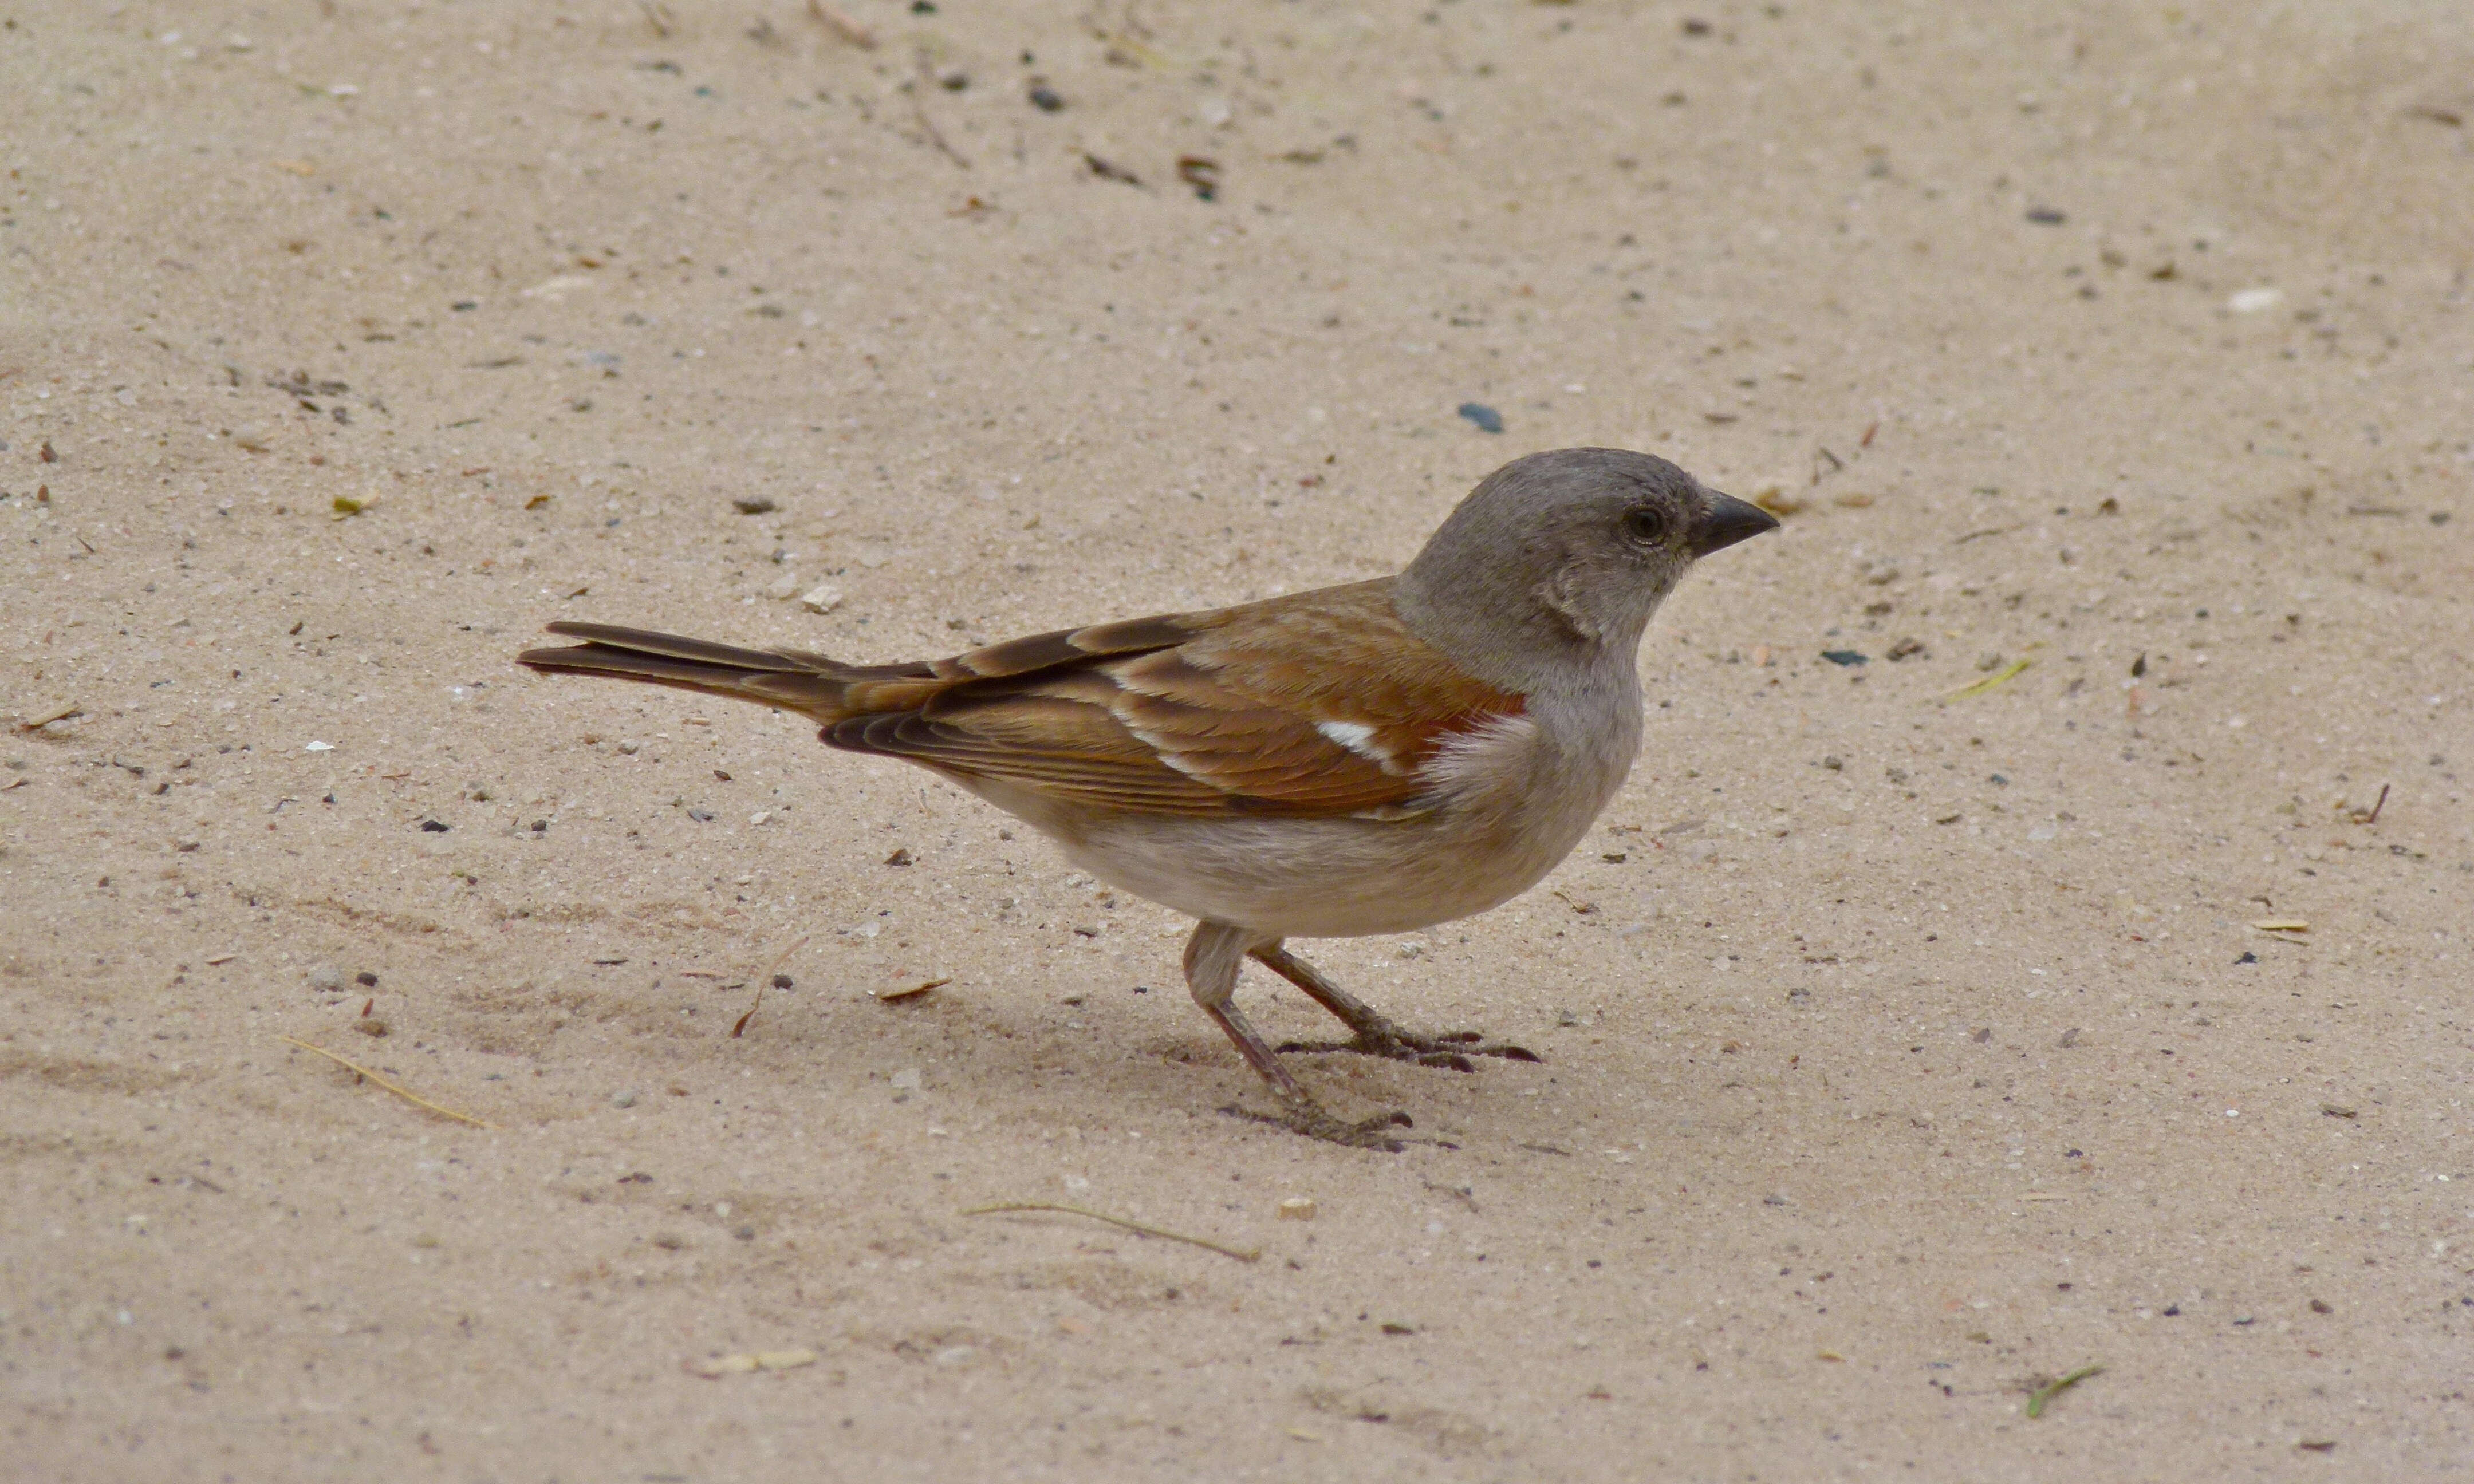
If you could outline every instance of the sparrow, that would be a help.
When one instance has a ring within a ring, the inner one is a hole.
[[[584,642],[519,655],[535,672],[610,676],[759,703],[814,719],[828,747],[914,763],[1030,825],[1090,875],[1198,921],[1182,956],[1191,995],[1277,1097],[1275,1114],[1226,1110],[1350,1146],[1397,1151],[1404,1112],[1347,1121],[1326,1113],[1280,1060],[1281,1051],[1348,1051],[1469,1071],[1471,1055],[1536,1061],[1530,1052],[1467,1032],[1422,1035],[1396,1025],[1286,948],[1287,939],[1402,933],[1484,912],[1536,884],[1574,848],[1624,781],[1643,735],[1637,647],[1655,610],[1694,561],[1776,527],[1773,516],[1651,454],[1571,447],[1516,459],[1478,483],[1400,574],[1208,610],[1136,618],[1017,638],[942,659],[862,666],[794,649],[748,649],[622,627],[558,621],[547,632]],[[1247,959],[1286,979],[1348,1027],[1348,1041],[1271,1046],[1235,1001]]]

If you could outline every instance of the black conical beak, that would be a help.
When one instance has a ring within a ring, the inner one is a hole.
[[[1749,502],[1712,491],[1707,491],[1710,506],[1693,528],[1691,546],[1695,558],[1704,557],[1773,529],[1779,525],[1779,521],[1767,512]]]

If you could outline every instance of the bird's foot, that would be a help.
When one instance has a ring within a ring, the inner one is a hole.
[[[1506,1060],[1536,1063],[1541,1061],[1535,1053],[1516,1044],[1491,1041],[1477,1032],[1450,1032],[1424,1036],[1378,1019],[1373,1024],[1358,1027],[1358,1035],[1349,1041],[1318,1042],[1291,1041],[1277,1046],[1278,1052],[1323,1053],[1340,1052],[1368,1055],[1464,1072],[1474,1071],[1471,1056],[1490,1056]]]
[[[1261,1113],[1233,1103],[1220,1109],[1224,1113],[1248,1120],[1277,1125],[1315,1138],[1346,1146],[1395,1153],[1403,1151],[1404,1143],[1390,1135],[1391,1129],[1414,1126],[1408,1113],[1394,1111],[1354,1122],[1336,1117],[1310,1101],[1288,1101],[1280,1113]]]

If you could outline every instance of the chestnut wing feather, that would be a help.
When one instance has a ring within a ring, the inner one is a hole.
[[[826,728],[823,738],[836,748],[905,757],[948,772],[1007,782],[1088,806],[1190,816],[1405,816],[1422,811],[1420,767],[1447,736],[1522,709],[1521,700],[1474,681],[1409,631],[1394,610],[1387,580],[1284,597],[1211,612],[1142,619],[1020,639],[934,663],[935,682],[887,676],[880,696],[896,706],[850,716]]]

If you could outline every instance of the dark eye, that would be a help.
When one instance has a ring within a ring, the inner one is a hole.
[[[1624,535],[1630,539],[1643,545],[1661,544],[1667,535],[1668,523],[1664,513],[1656,507],[1642,506],[1628,510],[1620,519]]]

